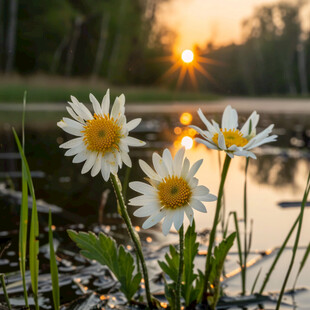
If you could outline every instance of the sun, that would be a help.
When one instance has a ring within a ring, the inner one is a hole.
[[[181,57],[183,61],[183,62],[187,63],[191,63],[194,59],[194,55],[193,51],[192,51],[188,49],[187,49],[183,51]]]

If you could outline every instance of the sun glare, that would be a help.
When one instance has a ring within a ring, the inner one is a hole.
[[[187,63],[191,63],[194,59],[194,54],[191,50],[187,49],[183,51],[182,54],[181,59],[182,57],[183,62]]]
[[[183,138],[181,142],[181,145],[185,147],[185,149],[189,150],[190,149],[192,148],[193,144],[193,139],[191,137],[187,136],[183,137]]]
[[[189,125],[192,121],[192,115],[190,113],[186,112],[184,112],[180,117],[180,122],[184,125]]]

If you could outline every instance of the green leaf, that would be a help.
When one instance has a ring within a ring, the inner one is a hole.
[[[103,265],[106,265],[113,273],[121,284],[120,290],[124,293],[129,302],[138,289],[142,277],[140,272],[133,274],[135,269],[134,260],[131,254],[125,251],[124,247],[122,246],[117,247],[115,240],[101,232],[98,237],[92,232],[87,233],[83,232],[78,233],[72,230],[68,230],[69,237],[74,241],[81,250],[81,254],[87,258],[98,262]]]
[[[231,234],[225,239],[217,246],[215,247],[214,251],[214,255],[211,260],[211,266],[210,283],[213,287],[213,297],[209,299],[211,299],[211,308],[214,309],[216,305],[219,298],[220,286],[220,279],[224,265],[225,260],[228,253],[233,244],[236,237],[236,232],[235,232]]]
[[[193,284],[197,276],[194,272],[194,260],[198,252],[199,243],[196,241],[197,235],[195,231],[195,223],[193,220],[192,226],[189,226],[185,235],[184,247],[184,267],[183,280],[184,284],[182,290],[185,301],[186,306],[189,306],[196,297],[196,293],[194,292],[194,288]]]
[[[52,223],[52,219],[51,210],[49,210],[49,237],[50,257],[50,268],[52,283],[52,291],[53,295],[54,309],[57,310],[60,308],[60,296],[59,287],[58,270],[55,253],[54,251],[53,240]]]
[[[164,262],[158,261],[159,265],[164,272],[165,273],[170,277],[172,281],[177,282],[178,275],[179,261],[179,254],[175,248],[174,248],[171,244],[169,248],[170,252],[165,255],[166,262]]]
[[[38,285],[39,263],[38,259],[39,247],[39,243],[38,239],[39,233],[39,226],[38,217],[35,194],[31,176],[29,167],[22,147],[19,139],[14,128],[13,127],[13,132],[17,146],[18,146],[19,152],[22,160],[22,164],[25,168],[23,176],[27,178],[28,187],[32,197],[32,209],[31,222],[29,242],[29,264],[30,268],[32,289],[34,296],[35,305],[36,309],[39,309],[38,300]]]
[[[25,276],[26,272],[26,253],[27,245],[28,223],[28,189],[26,169],[24,164],[22,161],[22,200],[20,212],[20,216],[19,239],[19,252],[20,270],[22,279],[24,295],[25,305],[28,309],[29,307],[28,300],[28,296]],[[24,130],[25,116],[26,96],[26,92],[24,93],[23,106],[22,129],[22,139],[23,151],[25,146]]]
[[[310,242],[307,247],[301,262],[300,265],[300,267],[297,274],[294,282],[293,288],[295,291],[295,287],[299,276],[308,258],[310,251]]]

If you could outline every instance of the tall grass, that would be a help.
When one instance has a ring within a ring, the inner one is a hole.
[[[22,161],[22,198],[20,214],[19,240],[19,258],[20,270],[22,279],[24,295],[25,305],[28,309],[29,307],[28,300],[28,296],[26,282],[25,274],[26,270],[26,252],[27,244],[28,222],[28,187],[27,182],[26,169],[24,164]],[[23,104],[22,129],[22,142],[23,150],[25,153],[25,112],[27,92],[24,93]]]
[[[35,303],[36,310],[40,309],[39,308],[38,299],[38,285],[39,263],[38,259],[39,247],[39,240],[38,242],[39,230],[38,215],[37,210],[36,199],[33,185],[29,168],[22,146],[14,128],[13,127],[13,132],[18,149],[22,160],[22,164],[24,167],[25,172],[23,175],[23,179],[26,178],[28,186],[32,199],[32,211],[30,232],[29,245],[29,259],[31,278],[32,289]]]
[[[49,238],[50,258],[50,268],[52,284],[52,291],[53,295],[54,309],[57,310],[60,308],[60,296],[59,287],[58,270],[55,253],[54,251],[53,240],[52,219],[51,210],[49,210],[49,225],[48,223],[49,229]]]
[[[303,220],[305,205],[306,205],[308,196],[310,191],[310,171],[309,173],[306,186],[306,187],[301,205],[301,206],[298,223],[297,231],[293,248],[293,251],[290,263],[283,283],[279,296],[277,303],[276,310],[280,309],[281,302],[282,300],[286,285],[293,267],[298,247],[301,231]]]

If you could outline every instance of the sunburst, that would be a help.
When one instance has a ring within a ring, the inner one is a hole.
[[[220,66],[223,65],[221,62],[199,55],[198,51],[194,51],[190,49],[184,49],[181,54],[157,58],[156,61],[172,62],[172,64],[166,72],[161,76],[160,80],[165,81],[173,76],[178,71],[177,84],[178,90],[183,84],[186,77],[188,75],[192,85],[196,90],[198,87],[198,83],[196,73],[198,72],[208,79],[211,83],[218,86],[217,82],[211,74],[205,69],[204,65],[216,65]]]

